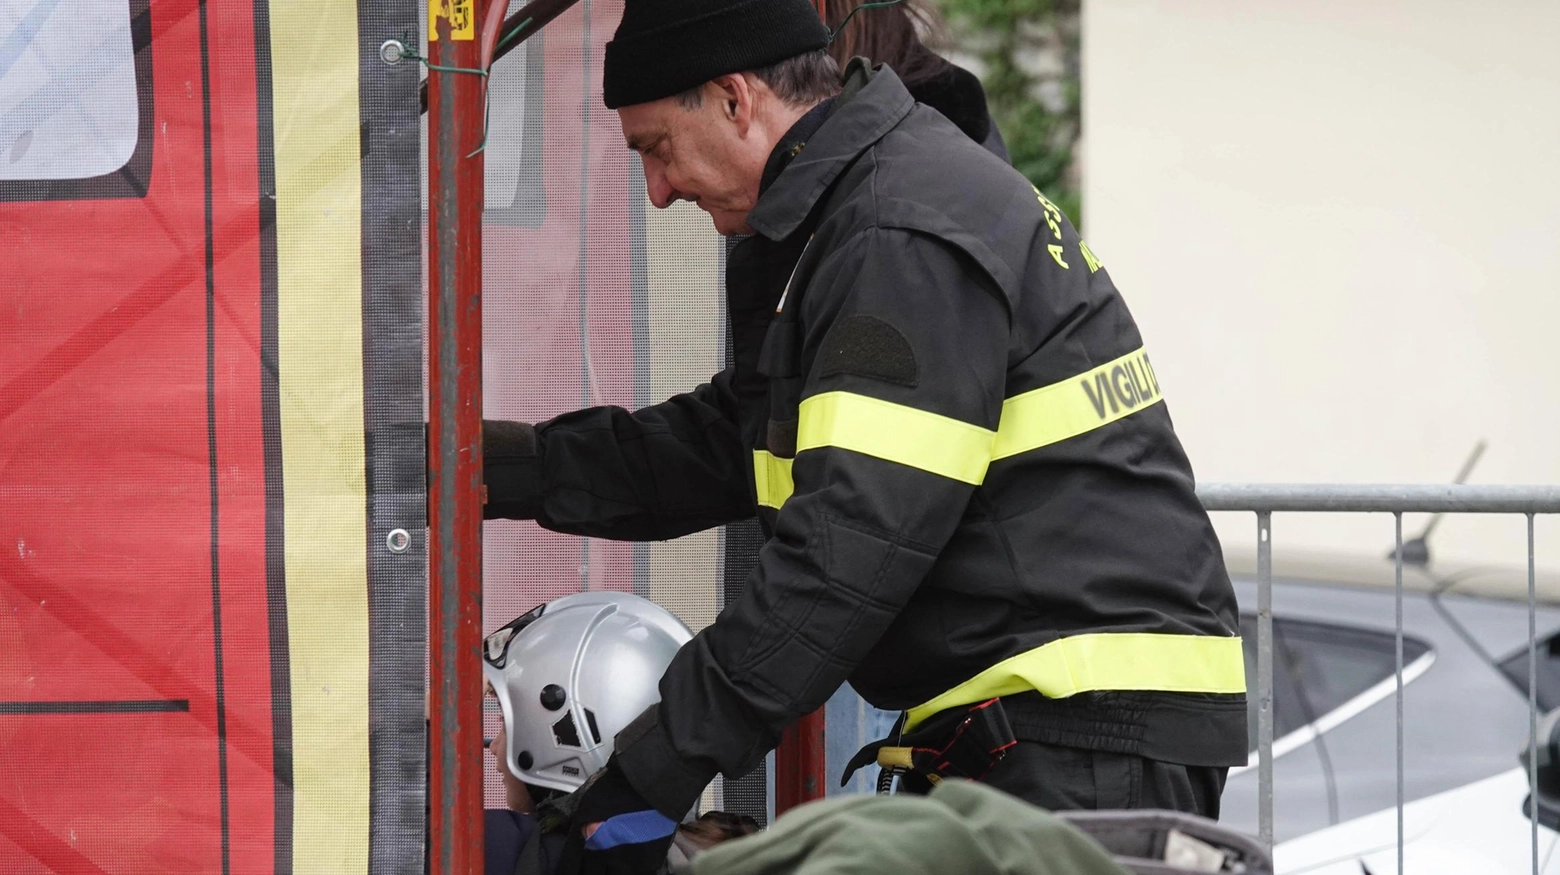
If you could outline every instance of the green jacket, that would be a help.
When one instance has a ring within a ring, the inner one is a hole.
[[[848,796],[806,805],[784,816],[769,831],[723,844],[700,855],[688,871],[696,875],[949,875],[1129,875],[1094,840],[1049,813],[986,786],[966,781],[946,781],[928,796]]]

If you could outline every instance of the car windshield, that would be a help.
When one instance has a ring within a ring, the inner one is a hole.
[[[1327,716],[1395,676],[1395,637],[1392,632],[1297,619],[1275,618],[1273,622],[1274,660],[1274,736],[1278,739],[1310,724],[1325,722]],[[1240,617],[1248,679],[1252,679],[1248,701],[1249,750],[1257,748],[1257,699],[1254,680],[1257,676],[1257,617],[1252,613]],[[1404,636],[1404,666],[1409,666],[1431,651],[1428,643]]]

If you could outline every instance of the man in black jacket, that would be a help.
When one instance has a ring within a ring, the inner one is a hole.
[[[665,855],[632,826],[651,809],[677,817],[716,774],[743,775],[774,747],[785,726],[821,705],[845,679],[878,708],[906,711],[903,738],[878,761],[908,768],[911,787],[969,775],[1048,808],[1163,807],[1216,815],[1226,769],[1246,759],[1243,663],[1233,593],[1141,337],[1106,271],[1059,210],[1008,166],[909,95],[892,70],[853,63],[842,80],[823,50],[829,39],[807,0],[630,0],[605,60],[604,95],[642,161],[654,205],[693,200],[724,234],[747,235],[728,259],[727,285],[735,365],[693,391],[647,409],[590,408],[537,425],[489,422],[486,433],[487,516],[532,519],[556,531],[619,539],[667,539],[757,514],[768,537],[741,598],[680,652],[662,680],[662,702],[621,733],[613,760],[584,796],[580,824],[609,823],[580,852],[598,872]]]

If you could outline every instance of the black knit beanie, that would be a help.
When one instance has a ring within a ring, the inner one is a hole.
[[[603,81],[605,105],[610,109],[658,100],[682,93],[722,75],[756,69],[827,46],[831,37],[809,0],[626,0],[624,15],[612,41],[606,44]]]

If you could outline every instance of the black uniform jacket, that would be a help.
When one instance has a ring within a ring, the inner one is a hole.
[[[493,423],[487,455],[488,516],[530,518],[553,530],[615,539],[667,539],[758,514],[768,538],[742,596],[681,651],[661,682],[662,704],[618,737],[617,759],[634,787],[663,813],[678,817],[716,773],[743,775],[775,746],[783,727],[820,706],[846,679],[876,707],[908,710],[912,724],[939,710],[1002,696],[1019,738],[1212,767],[1246,762],[1245,678],[1233,592],[1142,338],[1107,272],[1061,213],[1020,175],[933,110],[917,104],[891,70],[869,71],[858,62],[800,151],[783,142],[785,168],[768,183],[748,221],[755,232],[730,254],[727,281],[735,365],[688,394],[640,411],[590,408],[535,426]]]

